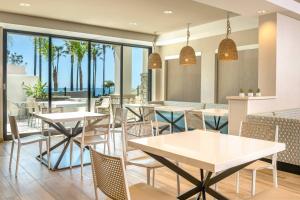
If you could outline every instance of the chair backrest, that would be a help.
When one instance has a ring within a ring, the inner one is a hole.
[[[17,140],[15,139],[19,140],[20,138],[20,137],[17,124],[16,117],[14,116],[9,116],[9,120],[11,131],[12,136],[13,140]]]
[[[84,140],[85,136],[90,135],[95,135],[93,136],[100,135],[105,135],[108,137],[110,129],[110,115],[106,115],[104,116],[99,116],[90,118],[90,117],[87,118],[86,116],[84,119],[84,123],[82,133],[82,144],[84,144]]]
[[[97,152],[90,146],[90,150],[92,166],[93,178],[95,187],[100,189],[105,195],[114,200],[130,200],[130,195],[127,183],[127,181],[123,159],[119,157],[110,156]]]
[[[41,110],[42,114],[51,113],[63,113],[64,111],[64,107],[54,107],[50,109],[47,107],[42,107]]]
[[[198,129],[206,131],[205,119],[204,116],[203,112],[199,111],[185,111],[184,113],[185,127],[185,131],[188,131],[192,129]]]
[[[116,108],[115,111],[114,120],[114,124],[120,124],[120,125],[124,122],[126,122],[127,118],[128,110],[124,108]]]
[[[146,122],[151,122],[153,120],[157,121],[156,120],[155,110],[154,107],[143,107],[142,111],[143,121]]]
[[[268,124],[254,122],[242,121],[240,125],[239,136],[247,137],[252,138],[258,139],[271,141],[278,142],[278,127],[277,125],[275,126]],[[277,153],[272,156],[272,164],[276,164],[277,158]]]

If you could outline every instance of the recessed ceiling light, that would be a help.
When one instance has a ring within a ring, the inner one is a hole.
[[[162,12],[165,14],[172,14],[174,12],[170,10],[166,10]]]
[[[27,3],[20,3],[19,6],[26,7],[28,7],[32,5],[28,3]]]
[[[135,22],[131,22],[128,24],[135,26],[139,25]]]
[[[257,13],[261,15],[262,14],[264,14],[268,12],[265,10],[258,10]]]

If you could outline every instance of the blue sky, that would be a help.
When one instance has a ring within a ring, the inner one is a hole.
[[[15,52],[18,54],[23,55],[24,63],[26,63],[26,72],[29,76],[34,74],[34,53],[33,36],[16,34],[8,34],[8,48],[11,52]],[[132,67],[132,79],[131,84],[133,89],[137,87],[140,83],[140,73],[142,73],[143,67],[143,48],[132,48]],[[60,57],[59,63],[58,80],[59,88],[70,87],[70,76],[71,71],[70,60],[70,55]],[[107,48],[105,56],[106,61],[105,70],[105,79],[114,81],[115,65],[113,49]],[[97,62],[97,78],[96,87],[99,88],[101,87],[103,78],[102,72],[103,68],[102,66],[103,64],[102,60],[98,59]],[[42,81],[47,83],[48,79],[48,64],[47,60],[43,56],[42,61]],[[84,88],[87,88],[87,74],[88,70],[87,65],[88,65],[87,54],[82,62]],[[62,46],[64,43],[64,39],[54,38],[52,39],[53,45],[58,46]],[[74,87],[76,83],[76,68],[77,64],[75,61],[74,68]],[[128,57],[123,59],[129,59]]]

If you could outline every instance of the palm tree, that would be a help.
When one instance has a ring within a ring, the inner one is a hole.
[[[95,98],[96,94],[96,86],[97,70],[97,59],[99,56],[101,60],[102,59],[101,55],[103,54],[103,46],[99,44],[92,44],[92,50],[91,55],[92,53],[93,69],[93,95]]]
[[[48,40],[47,40],[44,38],[40,37],[36,40],[38,40],[38,45],[39,61],[39,79],[41,82],[42,76],[42,59],[43,51],[42,53],[44,47],[43,46],[44,44],[45,46],[47,42],[48,44]],[[48,59],[48,55],[43,55],[47,58],[45,59]],[[48,53],[48,50],[47,51]]]
[[[76,44],[75,44],[76,42],[71,40],[67,40],[66,42],[65,40],[66,49],[67,47],[66,53],[70,55],[70,64],[71,62],[70,75],[71,79],[70,80],[70,90],[73,91],[74,89],[73,83],[73,79],[74,75],[73,74],[74,64],[76,52]]]
[[[88,47],[87,42],[80,41],[76,41],[78,42],[75,42],[75,51],[77,59],[77,70],[76,85],[77,91],[78,89],[82,90],[83,88],[83,79],[82,66],[82,62],[83,58],[85,55],[88,49]],[[79,80],[79,89],[78,86],[78,78]]]
[[[112,49],[114,54],[115,54],[115,53],[114,49],[112,45],[103,44],[103,53],[102,60],[103,60],[102,64],[103,70],[103,94],[105,94],[105,86],[104,88],[105,82],[105,74],[106,58],[106,49],[108,48]]]

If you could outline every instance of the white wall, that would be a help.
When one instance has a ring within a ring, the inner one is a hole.
[[[216,72],[215,67],[215,52],[221,40],[224,39],[225,35],[216,36],[194,40],[190,41],[190,45],[193,47],[196,52],[201,52],[201,102],[205,102],[209,103],[215,101],[216,95],[215,91],[216,87],[215,82],[216,84],[215,76]],[[163,62],[163,68],[154,72],[156,77],[154,80],[156,83],[154,100],[166,100],[166,91],[165,78],[166,74],[165,69],[164,58],[167,56],[178,55],[181,49],[186,43],[180,43],[178,44],[169,45],[165,46],[161,46],[159,49]],[[237,32],[232,33],[231,38],[236,42],[237,46],[241,46],[254,44],[258,43],[258,29],[253,29]]]

